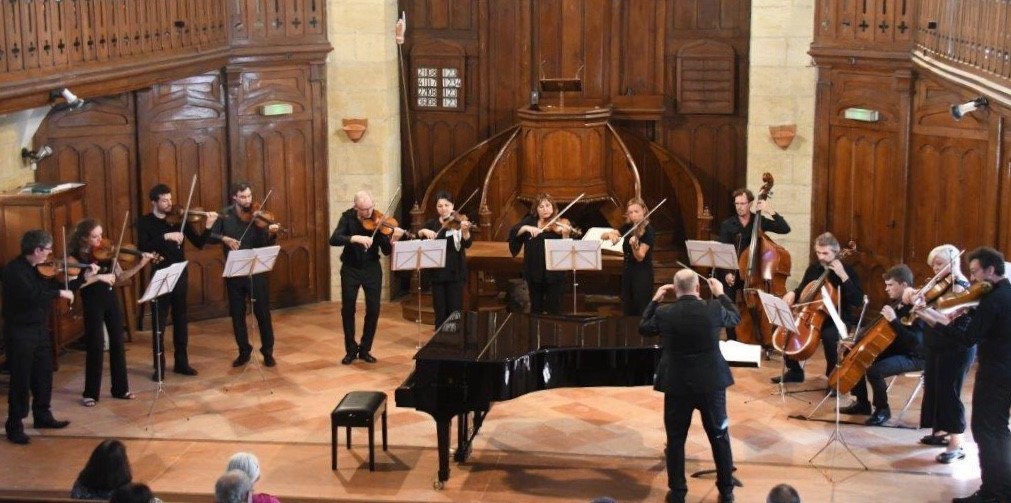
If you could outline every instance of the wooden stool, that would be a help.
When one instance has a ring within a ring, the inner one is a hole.
[[[381,417],[382,423],[382,442],[383,450],[387,452],[387,425],[386,402],[387,396],[384,392],[372,391],[354,391],[347,394],[343,398],[331,413],[331,423],[332,437],[331,452],[332,470],[337,470],[337,431],[339,427],[345,427],[347,449],[351,449],[351,427],[367,427],[369,435],[369,471],[375,471],[374,456],[374,436],[376,419]]]

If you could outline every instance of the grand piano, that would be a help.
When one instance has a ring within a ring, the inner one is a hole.
[[[454,459],[463,463],[469,455],[471,444],[494,402],[508,400],[537,391],[564,387],[633,386],[651,385],[660,353],[657,338],[645,338],[638,334],[639,317],[609,317],[592,315],[534,316],[517,312],[463,312],[453,331],[442,328],[416,353],[416,369],[395,392],[396,405],[426,412],[435,419],[439,454],[439,472],[435,487],[441,489],[450,474],[449,462],[451,423],[457,417],[457,446]]]

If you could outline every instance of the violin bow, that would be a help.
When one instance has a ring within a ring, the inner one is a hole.
[[[665,197],[661,202],[656,205],[653,209],[648,212],[640,222],[632,226],[620,239],[624,239],[628,237],[637,228],[648,220],[649,216],[651,215],[664,204],[668,200]]]
[[[257,215],[254,213],[251,217],[249,222],[243,232],[240,236],[238,240],[241,246],[242,240],[256,219]],[[272,193],[272,189],[270,189],[264,198],[262,203],[260,204],[260,208],[263,208]]]
[[[459,208],[454,210],[454,214],[455,213],[459,214],[462,210],[476,195],[479,192],[480,188],[476,188],[472,193],[460,206]]]
[[[197,174],[194,174],[192,179],[191,186],[184,211],[182,216],[182,220],[180,226],[179,232],[184,232],[187,221],[191,203],[197,181]],[[182,247],[181,242],[178,246]]]
[[[374,240],[376,235],[379,231],[386,220],[391,210],[399,199],[402,188],[402,186],[398,186],[398,188],[394,195],[391,199],[386,211],[381,219],[377,223],[376,228],[373,232],[370,238]]]
[[[64,243],[63,252],[63,259],[64,275],[65,289],[69,291],[69,281],[67,269],[68,259],[68,251],[67,253],[68,246],[66,234],[66,228],[64,225],[62,228],[63,245]],[[71,304],[71,309],[72,311],[73,304]]]
[[[126,214],[123,217],[123,226],[119,228],[119,240],[116,244],[116,253],[112,254],[112,265],[109,266],[109,270],[114,276],[118,276],[116,273],[116,266],[119,262],[119,253],[123,248],[123,239],[126,235],[126,225],[130,220],[130,210],[126,210]],[[109,285],[109,290],[112,290],[112,285]]]
[[[926,294],[930,289],[934,287],[939,280],[946,275],[952,272],[954,263],[958,261],[961,255],[967,250],[963,249],[956,255],[949,260],[942,269],[942,270],[937,273],[928,281],[926,285],[916,292],[916,297],[920,297]]]
[[[560,211],[542,227],[539,227],[540,230],[551,227],[555,222],[559,219],[577,202],[584,197],[585,193],[582,193],[572,201],[564,208]]]

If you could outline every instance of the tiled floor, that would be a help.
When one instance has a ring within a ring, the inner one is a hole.
[[[246,449],[260,456],[264,474],[256,489],[292,500],[449,501],[586,501],[605,494],[622,501],[663,501],[667,479],[663,463],[662,396],[647,388],[572,388],[540,392],[495,405],[477,439],[469,463],[454,466],[445,490],[433,491],[437,462],[434,423],[428,415],[393,406],[393,391],[412,370],[416,343],[430,332],[400,318],[400,305],[385,305],[375,348],[378,364],[339,365],[343,350],[338,304],[318,304],[274,312],[278,367],[270,369],[234,369],[229,365],[236,353],[228,320],[220,319],[191,324],[191,362],[201,373],[195,378],[169,373],[163,393],[153,402],[155,386],[150,380],[150,335],[142,333],[128,348],[131,388],[139,397],[133,401],[113,400],[105,389],[97,408],[81,407],[83,353],[72,351],[61,357],[61,369],[55,376],[54,413],[73,422],[67,430],[39,432],[29,427],[31,446],[16,446],[0,441],[0,489],[39,495],[65,494],[94,445],[102,438],[115,437],[126,440],[135,478],[148,483],[167,500],[209,501],[214,482],[232,453]],[[897,428],[843,425],[840,430],[854,457],[835,441],[811,464],[810,459],[829,441],[835,427],[831,422],[790,419],[789,415],[806,414],[823,395],[824,377],[790,387],[803,391],[782,399],[768,380],[780,367],[774,362],[761,369],[733,369],[738,384],[729,389],[728,400],[737,476],[745,485],[736,491],[738,502],[763,502],[770,487],[784,481],[794,483],[805,502],[854,501],[938,502],[971,492],[979,485],[975,446],[969,443],[967,460],[948,466],[932,460],[940,450],[917,445],[918,399]],[[382,390],[390,394],[390,451],[377,454],[377,472],[368,472],[365,430],[355,430],[353,450],[339,450],[339,471],[330,471],[329,413],[344,392],[361,389]],[[712,468],[711,454],[701,427],[696,423],[687,446],[688,470]],[[689,501],[716,501],[712,478],[690,479]],[[897,414],[916,381],[901,377],[891,392],[892,408]],[[819,375],[825,364],[818,354],[810,363],[808,377]],[[831,420],[831,402],[824,404],[814,418]],[[968,402],[972,379],[963,398]]]

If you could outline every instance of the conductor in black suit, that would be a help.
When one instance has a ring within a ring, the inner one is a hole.
[[[707,280],[714,300],[702,300],[699,296],[699,280],[694,270],[682,269],[674,277],[674,283],[660,287],[643,313],[639,329],[641,334],[648,336],[662,335],[662,354],[655,376],[654,389],[665,393],[664,421],[667,438],[666,459],[669,491],[666,502],[684,502],[687,491],[684,447],[694,410],[698,409],[715,458],[717,478],[716,485],[720,494],[718,501],[722,503],[733,502],[733,464],[726,409],[726,388],[734,383],[729,366],[718,347],[722,328],[736,326],[741,318],[732,300],[725,295],[722,283],[713,277]],[[678,298],[673,303],[659,306],[658,302],[673,290]]]

